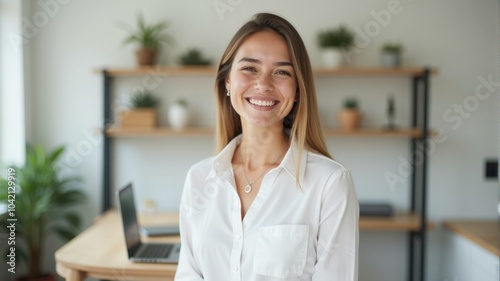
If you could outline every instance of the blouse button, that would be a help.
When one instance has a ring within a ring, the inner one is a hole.
[[[241,236],[240,234],[236,234],[235,236],[236,240],[238,240],[242,237]]]
[[[234,265],[233,268],[234,271],[238,271],[239,270],[238,266]]]

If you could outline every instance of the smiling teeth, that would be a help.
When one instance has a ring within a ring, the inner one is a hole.
[[[252,104],[259,106],[272,106],[276,103],[273,101],[265,101],[259,100],[249,99],[249,102]]]

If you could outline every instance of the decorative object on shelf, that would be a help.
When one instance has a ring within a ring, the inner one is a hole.
[[[344,101],[343,108],[339,113],[338,117],[341,130],[347,131],[351,131],[359,129],[362,115],[358,107],[358,100],[355,98],[348,98]]]
[[[147,25],[144,20],[142,13],[139,13],[137,17],[137,28],[135,31],[128,28],[129,36],[124,41],[125,44],[136,43],[140,46],[136,51],[136,55],[139,66],[150,66],[156,64],[157,57],[161,49],[162,43],[169,45],[173,45],[173,39],[168,34],[164,33],[164,30],[167,26],[167,22],[163,21],[153,25]]]
[[[130,102],[131,109],[122,111],[120,113],[120,124],[122,127],[147,128],[153,128],[157,126],[157,112],[156,108],[159,102],[152,92],[146,91],[140,91],[131,96]]]
[[[188,49],[185,53],[181,55],[179,59],[179,63],[184,66],[206,66],[211,64],[212,62],[211,60],[203,57],[202,53],[199,49],[195,48],[190,48],[192,49]]]
[[[180,130],[186,128],[189,122],[190,117],[190,113],[188,105],[188,102],[184,99],[180,99],[175,102],[169,107],[168,118],[169,116],[169,122],[171,126],[174,130]]]
[[[144,213],[147,214],[156,214],[158,211],[158,207],[157,202],[153,199],[144,199],[143,203],[144,209]]]
[[[400,67],[402,63],[402,59],[403,45],[400,43],[395,42],[395,43],[388,42],[383,45],[381,49],[381,65],[385,67]]]
[[[393,94],[390,94],[387,101],[387,113],[388,123],[386,129],[390,130],[394,130],[398,128],[396,126],[395,123],[395,111],[396,113],[395,107],[395,103]]]
[[[25,164],[21,166],[13,166],[7,169],[7,178],[0,179],[0,202],[8,206],[8,216],[2,216],[0,232],[7,237],[15,235],[15,252],[8,253],[5,257],[9,266],[9,254],[15,254],[15,264],[19,270],[22,262],[27,262],[27,278],[19,277],[15,280],[56,280],[55,274],[42,272],[44,249],[44,245],[48,236],[54,234],[67,242],[78,234],[81,222],[81,212],[74,208],[87,200],[86,194],[79,190],[71,187],[72,183],[82,180],[77,177],[69,177],[62,172],[58,163],[64,151],[64,146],[60,146],[47,154],[41,146],[27,147]],[[16,218],[15,222],[7,221]]]
[[[322,50],[322,55],[323,63],[324,67],[329,68],[336,68],[342,66],[344,62],[344,56],[343,52],[347,51],[352,47],[354,40],[354,36],[353,32],[343,25],[340,25],[338,28],[321,31],[318,35],[318,42],[319,46]]]

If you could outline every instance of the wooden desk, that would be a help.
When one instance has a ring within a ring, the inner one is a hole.
[[[79,281],[87,277],[91,277],[108,280],[173,280],[177,266],[173,264],[157,264],[135,263],[129,262],[126,250],[121,221],[119,214],[116,210],[111,210],[99,217],[93,225],[55,252],[56,268],[58,274],[70,281]],[[359,222],[360,230],[379,230],[398,231],[419,230],[419,217],[415,214],[402,213],[391,217],[361,217]],[[164,214],[144,216],[139,218],[140,223],[151,225],[178,223],[178,213]],[[179,236],[173,237],[160,237],[145,240],[154,242],[163,241],[176,242],[180,240]],[[434,227],[430,223],[429,228]]]
[[[444,226],[450,230],[462,236],[486,250],[495,255],[500,257],[500,225],[498,221],[488,220],[490,221],[470,220],[452,220],[443,222]]]
[[[97,219],[93,225],[72,240],[56,251],[55,256],[57,273],[69,281],[80,281],[87,277],[109,280],[173,280],[177,265],[173,264],[159,264],[133,263],[128,260],[122,228],[122,224],[119,215],[116,209],[105,213]],[[174,213],[170,214],[166,214],[145,216],[139,218],[140,223],[151,225],[160,224],[178,223],[178,215]],[[161,237],[147,239],[147,241],[165,241],[176,242],[180,240],[179,236]]]

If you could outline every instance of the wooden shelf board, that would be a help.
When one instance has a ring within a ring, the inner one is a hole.
[[[171,128],[167,127],[145,128],[129,128],[115,127],[111,127],[106,130],[106,135],[110,137],[141,137],[164,136],[213,136],[213,129],[207,128],[196,128],[196,127],[179,130],[175,130]]]
[[[345,67],[341,68],[332,69],[320,68],[313,68],[313,74],[320,76],[383,76],[417,76],[422,75],[424,71],[424,67],[411,67],[391,68],[369,67]],[[109,75],[114,77],[121,76],[162,75],[160,76],[177,75],[215,75],[216,69],[210,66],[188,67],[180,67],[152,66],[150,67],[122,68],[116,68],[106,69]],[[431,69],[431,74],[437,74],[437,69]],[[94,72],[101,73],[104,69],[99,69]]]
[[[395,130],[373,129],[365,129],[363,128],[358,130],[350,131],[346,131],[337,129],[325,128],[324,132],[326,136],[335,136],[358,137],[403,137],[416,138],[421,137],[422,133],[420,129],[399,129]]]
[[[361,216],[359,222],[359,226],[360,230],[379,230],[402,231],[418,231],[420,227],[420,219],[417,213],[398,213],[394,215],[389,217],[383,217]],[[432,229],[435,225],[429,222],[427,223],[427,229]]]
[[[154,66],[152,67],[121,68],[105,69],[107,71],[108,75],[116,77],[119,76],[131,76],[154,75],[166,76],[171,75],[215,75],[215,68],[207,66],[191,67],[172,67]],[[102,72],[104,69],[100,69],[95,72]]]
[[[424,74],[424,67],[398,67],[392,68],[370,67],[341,67],[343,68],[332,69],[320,68],[316,68],[312,70],[315,75],[328,75],[333,76],[337,75],[342,76],[418,76]],[[437,70],[434,68],[430,69],[431,74],[436,74]]]

